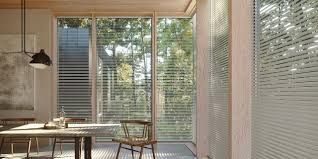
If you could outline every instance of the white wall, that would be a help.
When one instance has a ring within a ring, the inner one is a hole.
[[[50,118],[52,110],[52,66],[48,70],[35,70],[35,88],[34,92],[35,100],[34,102],[35,106],[35,111],[7,110],[0,110],[0,118],[19,117],[35,117],[38,121],[43,122],[48,121]],[[37,51],[42,48],[45,49],[46,53],[50,56],[52,56],[52,13],[48,10],[28,10],[26,13],[26,34],[35,34],[37,38]],[[20,10],[6,9],[0,9],[0,19],[1,23],[0,28],[0,34],[20,34]],[[21,47],[17,44],[17,51]]]

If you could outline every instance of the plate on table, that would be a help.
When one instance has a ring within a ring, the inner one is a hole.
[[[44,129],[58,129],[61,127],[53,122],[49,122],[44,124]]]

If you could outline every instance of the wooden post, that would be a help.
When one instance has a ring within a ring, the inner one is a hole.
[[[157,90],[156,79],[156,72],[157,56],[156,38],[157,38],[156,34],[157,16],[156,12],[154,12],[152,18],[152,54],[151,67],[152,93],[151,98],[152,96],[151,106],[152,124],[153,122],[152,129],[152,135],[153,139],[154,139],[158,138],[156,136],[155,130],[156,132],[156,121],[157,113],[156,115],[157,103],[157,94],[155,91]]]
[[[209,132],[208,125],[208,106],[209,72],[209,38],[210,26],[208,17],[210,17],[209,12],[210,14],[210,0],[201,0],[197,2],[196,25],[196,34],[197,56],[196,62],[197,64],[197,74],[196,78],[197,78],[196,87],[197,91],[196,110],[196,143],[197,157],[200,159],[207,156],[209,151],[209,141],[208,130]]]
[[[230,34],[229,38],[230,50],[230,81],[231,85],[230,94],[230,107],[231,139],[231,159],[251,159],[251,107],[252,67],[252,43],[253,29],[252,8],[253,0],[229,0],[229,11],[230,19],[229,23],[230,27]]]
[[[91,49],[89,55],[89,66],[91,90],[91,103],[92,117],[92,121],[93,123],[97,123],[97,78],[97,57],[96,42],[97,40],[96,35],[97,37],[96,28],[96,18],[94,14],[92,14],[92,26],[91,31],[92,29],[91,45]],[[96,138],[94,138],[93,141],[94,144],[96,139]]]

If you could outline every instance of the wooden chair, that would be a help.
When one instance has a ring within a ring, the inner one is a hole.
[[[37,149],[37,153],[39,153],[39,144],[38,139],[37,137],[33,138],[18,137],[13,137],[7,138],[3,137],[1,140],[0,153],[1,154],[2,147],[4,143],[8,143],[11,145],[11,152],[13,155],[14,151],[14,144],[23,143],[28,145],[27,148],[27,158],[29,158],[30,151],[31,149],[32,139],[34,139],[36,142]],[[0,119],[1,123],[5,126],[3,127],[14,127],[19,126],[30,123],[31,122],[33,122],[37,119],[33,118],[8,118],[4,119]],[[9,139],[10,140],[5,142],[5,139]]]
[[[134,152],[140,152],[139,159],[142,159],[143,151],[144,148],[151,149],[152,151],[153,158],[155,159],[154,145],[157,141],[152,138],[151,130],[152,126],[152,123],[147,121],[139,120],[121,120],[120,122],[124,132],[124,136],[122,137],[118,137],[111,140],[114,142],[118,142],[119,144],[118,150],[117,152],[116,159],[118,159],[120,151],[121,148],[129,150],[131,150],[132,156],[134,159]],[[131,128],[135,128],[139,126],[140,127],[141,125],[142,132],[136,133],[138,132],[131,132]],[[140,151],[135,150],[134,147],[140,147]],[[130,146],[130,148],[125,147],[121,146],[124,145],[122,144]],[[145,146],[150,145],[151,145],[151,148]]]
[[[75,143],[74,138],[70,138],[64,137],[62,138],[54,138],[53,143],[52,158],[54,158],[55,148],[55,147],[57,143],[60,144],[60,151],[61,155],[63,153],[62,148],[63,150],[62,145],[64,143]],[[82,123],[86,121],[86,119],[84,118],[65,118],[65,123]],[[82,137],[80,140],[80,144],[81,148],[80,149],[80,153],[81,153],[83,142],[84,141]]]

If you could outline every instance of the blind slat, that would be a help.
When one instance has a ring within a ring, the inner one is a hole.
[[[288,158],[317,158],[318,154],[318,110],[317,103],[318,77],[317,42],[318,20],[317,16],[318,10],[318,1],[306,0],[296,1],[288,0],[284,1],[272,0],[256,0],[254,5],[255,9],[254,31],[255,43],[254,54],[253,87],[252,116],[252,158],[258,159],[279,158],[283,159]]]
[[[229,137],[229,112],[228,108],[229,92],[229,65],[228,39],[229,35],[228,30],[229,25],[228,22],[228,2],[224,0],[215,0],[210,2],[210,12],[210,28],[211,26],[210,34],[210,38],[209,67],[209,103],[208,107],[209,111],[209,140],[209,157],[217,159],[229,159],[230,150]]]
[[[151,49],[151,18],[96,18],[97,29],[97,57],[98,55],[97,72],[97,99],[98,103],[97,108],[98,115],[97,120],[101,123],[119,123],[120,120],[127,120],[131,119],[136,120],[146,120],[151,121]],[[98,138],[98,141],[103,141],[111,139],[106,137],[104,138]]]
[[[76,18],[58,18],[58,81],[57,85],[58,89],[58,110],[58,114],[63,106],[67,117],[85,118],[90,122],[92,118],[91,97],[91,88],[89,80],[89,51],[90,28],[83,28],[79,25],[72,27],[63,27],[62,24],[64,21],[68,26],[76,25],[74,21],[79,20]],[[88,18],[85,20],[90,21]]]
[[[195,75],[194,68],[193,36],[192,33],[193,29],[192,20],[189,18],[182,19],[174,18],[159,18],[157,25],[157,39],[158,45],[157,52],[159,52],[157,59],[157,67],[156,71],[157,75],[158,102],[157,109],[157,135],[159,140],[164,141],[174,140],[175,141],[192,141],[194,136],[193,135],[194,115],[193,117],[195,106],[195,93],[194,89],[195,85],[194,76]],[[187,48],[189,49],[187,53]]]

